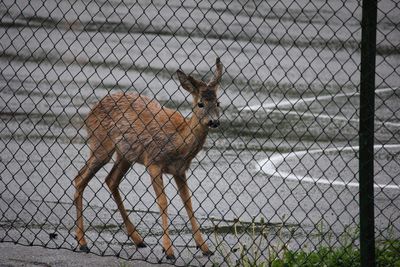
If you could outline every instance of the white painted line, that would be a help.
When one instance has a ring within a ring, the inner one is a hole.
[[[294,107],[299,104],[312,102],[318,100],[326,100],[335,98],[340,97],[351,97],[359,95],[358,91],[351,93],[344,93],[333,95],[326,95],[301,99],[287,99],[282,101],[278,103],[268,103],[261,105],[256,105],[239,108],[240,111],[257,111],[261,110],[267,113],[279,113],[283,115],[289,114],[290,115],[296,115],[302,117],[308,117],[321,118],[333,120],[338,120],[358,123],[360,119],[349,119],[341,115],[337,115],[331,116],[327,114],[321,114],[304,111],[303,112],[290,110],[275,110],[280,107],[290,106]],[[375,121],[375,124],[380,125],[391,126],[396,127],[400,127],[400,123],[384,121]],[[400,87],[396,87],[394,88],[386,88],[376,89],[375,92],[377,94],[390,91],[397,91]]]
[[[286,110],[266,109],[262,109],[267,113],[278,113],[282,115],[293,115],[306,118],[307,117],[317,118],[321,118],[336,121],[343,121],[350,122],[359,123],[359,119],[349,118],[344,117],[346,116],[339,115],[335,115],[331,116],[326,114],[321,114],[304,111],[303,112],[290,110]],[[396,127],[400,127],[400,121],[399,123],[386,121],[374,121],[375,124],[380,126],[382,125]]]
[[[332,120],[341,120],[349,122],[353,122],[358,123],[359,121],[358,119],[348,118],[345,117],[341,115],[336,115],[332,116],[325,114],[321,114],[303,111],[303,112],[294,111],[290,110],[281,110],[267,109],[264,111],[271,113],[278,113],[284,115],[296,115],[300,117],[304,117],[321,118]],[[398,125],[400,126],[400,122]]]
[[[268,103],[261,105],[257,105],[247,106],[240,108],[239,109],[239,110],[248,111],[257,111],[261,108],[265,109],[269,109],[288,106],[295,106],[302,103],[307,103],[312,102],[318,100],[327,100],[335,98],[346,97],[351,97],[356,96],[360,94],[359,92],[354,92],[350,93],[344,93],[328,95],[324,95],[316,97],[312,97],[301,99],[286,99],[277,103]],[[397,87],[393,88],[386,88],[376,89],[375,92],[376,94],[391,91],[395,91],[399,89],[400,89],[400,87]]]
[[[298,158],[306,154],[310,154],[326,152],[337,151],[358,151],[360,147],[356,146],[348,146],[346,147],[332,148],[311,150],[307,151],[298,151],[289,153],[279,154],[275,154],[268,158],[261,161],[257,163],[258,170],[263,172],[273,177],[280,177],[284,179],[302,182],[306,182],[320,184],[325,184],[333,186],[335,185],[349,187],[359,187],[359,182],[352,182],[338,181],[336,180],[332,181],[325,178],[315,178],[311,176],[306,175],[302,176],[287,172],[278,170],[275,168],[283,163],[286,160],[292,157],[297,156]],[[374,184],[374,188],[400,190],[400,185],[392,184]],[[392,144],[390,145],[375,145],[374,147],[375,149],[384,148],[400,148],[400,144]]]

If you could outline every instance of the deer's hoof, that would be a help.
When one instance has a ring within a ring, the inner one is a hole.
[[[176,260],[176,256],[175,258],[174,254],[170,255],[166,255],[166,259],[171,260]]]
[[[146,243],[144,242],[142,242],[136,245],[138,249],[139,248],[143,248],[147,247]]]
[[[214,252],[210,250],[206,251],[204,251],[202,252],[204,256],[208,256],[207,257],[214,255]]]
[[[81,245],[80,247],[80,251],[88,253],[90,252],[90,250],[86,244],[85,245]]]
[[[162,252],[165,253],[166,255],[166,259],[170,260],[174,260],[177,258],[173,255],[175,254],[167,255],[169,254],[166,254],[166,251],[163,247]]]
[[[213,252],[209,250],[205,251],[202,251],[203,255],[206,256],[210,256],[214,255],[214,252]],[[196,245],[196,249],[200,249],[200,246],[198,245]]]

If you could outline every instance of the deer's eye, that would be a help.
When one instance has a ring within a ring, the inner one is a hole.
[[[220,106],[220,102],[218,100],[216,104],[217,106],[218,108]]]
[[[203,108],[204,106],[205,105],[201,102],[200,102],[197,104],[199,108]]]

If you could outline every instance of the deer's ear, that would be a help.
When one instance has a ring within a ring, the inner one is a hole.
[[[197,79],[190,75],[187,75],[188,79],[191,83],[196,89],[196,90],[200,90],[198,88],[202,87],[206,87],[208,85],[202,81]]]
[[[179,70],[177,71],[177,75],[182,87],[189,92],[193,94],[194,93],[196,92],[196,88],[195,87],[191,82],[189,79],[189,78],[183,71]]]

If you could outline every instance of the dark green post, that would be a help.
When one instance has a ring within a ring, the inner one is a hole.
[[[374,205],[374,170],[373,166],[374,162],[374,117],[375,107],[374,103],[375,79],[376,35],[377,11],[377,0],[363,0],[362,5],[362,29],[361,52],[361,73],[360,96],[360,102],[359,155],[359,170],[360,190],[359,194],[360,202],[360,235],[361,267],[375,266],[375,262]]]

